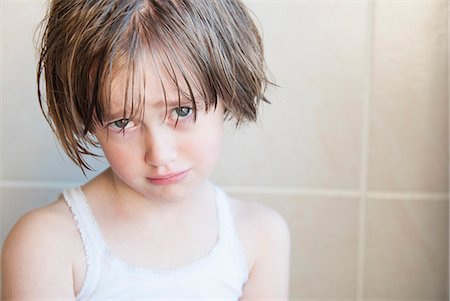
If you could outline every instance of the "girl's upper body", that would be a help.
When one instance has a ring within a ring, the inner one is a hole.
[[[65,201],[61,197],[57,202],[25,215],[14,228],[4,246],[2,273],[9,276],[3,278],[3,300],[62,299],[74,299],[86,284],[86,251],[71,212]],[[209,202],[204,207],[189,208],[183,207],[183,213],[179,215],[159,216],[154,219],[140,220],[137,213],[130,217],[124,208],[112,207],[106,195],[101,196],[95,189],[95,183],[107,182],[110,171],[106,171],[91,183],[84,185],[82,189],[93,215],[108,246],[115,257],[131,266],[155,270],[185,267],[204,259],[214,248],[218,238],[219,226],[213,203]],[[288,234],[285,223],[276,213],[259,205],[228,198],[238,239],[242,248],[248,273],[248,279],[243,286],[243,294],[240,300],[263,299],[282,300],[287,297],[289,260]],[[197,299],[212,299],[233,300],[227,294],[206,296],[197,295]],[[164,288],[165,292],[177,287],[180,278],[171,278]],[[197,280],[195,273],[188,272],[185,277]],[[207,194],[215,194],[208,183]],[[209,284],[204,282],[195,284],[201,287]],[[135,296],[133,291],[129,293],[128,300]],[[123,294],[114,299],[127,299]],[[226,271],[218,271],[226,277]],[[236,277],[237,283],[244,277]],[[187,296],[178,295],[180,300]],[[117,274],[121,269],[113,269]],[[149,283],[149,287],[154,287],[154,283]],[[156,296],[146,296],[146,300]],[[192,292],[197,289],[193,285]],[[126,274],[124,279],[130,279]],[[211,291],[202,289],[197,291]]]
[[[118,261],[141,270],[176,269],[189,266],[214,252],[223,231],[242,248],[228,249],[229,253],[241,253],[244,262],[228,261],[248,274],[236,277],[236,283],[230,285],[225,274],[214,283],[222,287],[242,285],[242,294],[238,293],[232,299],[286,299],[288,295],[289,253],[289,230],[283,218],[276,212],[261,205],[222,196],[208,180],[218,160],[222,144],[224,119],[234,118],[237,123],[255,119],[267,80],[265,76],[261,39],[244,6],[237,0],[109,0],[101,1],[79,0],[53,0],[47,18],[47,24],[44,32],[38,74],[45,77],[46,100],[39,89],[39,99],[46,118],[68,156],[83,169],[88,167],[84,155],[94,155],[89,146],[100,146],[111,167],[81,187],[78,194],[67,191],[54,203],[25,215],[14,227],[4,244],[2,255],[2,300],[75,299],[86,284],[94,286],[89,270],[106,265],[105,256],[94,257],[92,250],[102,242]],[[98,283],[107,276],[120,281],[122,275],[112,268]],[[184,288],[194,291],[206,283],[193,282]],[[173,280],[166,283],[166,292],[180,283]],[[133,296],[130,291],[130,298],[152,299],[159,296]],[[101,233],[90,240],[86,237],[96,232]],[[124,282],[138,284],[125,277]],[[200,270],[192,270],[199,278]],[[114,297],[128,299],[123,294]],[[201,298],[194,294],[188,298]]]
[[[39,297],[43,299],[74,300],[86,283],[86,250],[70,209],[62,197],[52,204],[25,215],[14,228],[5,244],[3,256],[2,273],[9,276],[3,278],[3,300],[32,300]],[[114,256],[130,266],[154,270],[177,268],[189,266],[206,257],[215,246],[219,231],[219,223],[213,201],[193,209],[187,214],[162,217],[154,221],[150,219],[138,221],[136,216],[129,216],[124,208],[112,207],[105,193],[99,193],[95,188],[96,183],[105,185],[111,171],[107,170],[90,183],[82,187],[83,192],[103,237]],[[289,240],[287,226],[276,212],[255,203],[245,202],[228,197],[227,201],[230,207],[238,239],[242,248],[249,279],[243,284],[241,300],[265,299],[282,300],[287,299],[289,264]],[[169,278],[169,283],[166,276],[155,278],[166,286],[162,289],[176,294],[180,278]],[[185,273],[185,277],[195,280],[191,291],[212,291],[204,288],[205,282],[195,283],[196,277],[203,269],[194,269]],[[229,283],[224,288],[228,294],[206,296],[197,294],[197,299],[238,300],[228,297],[235,293]],[[138,297],[131,291],[127,299],[123,294],[108,299],[131,300]],[[124,279],[139,281],[138,273],[129,277],[125,272]],[[244,277],[237,275],[235,283],[239,283]],[[156,296],[140,296],[140,299],[152,299]],[[209,183],[207,193],[214,194]],[[111,270],[117,273],[122,270],[116,268]],[[227,278],[226,271],[217,271],[221,273]],[[149,283],[149,287],[155,288],[155,283]],[[179,300],[189,296],[179,295]],[[139,285],[131,289],[135,291],[139,289]],[[209,277],[217,278],[217,274]],[[104,290],[99,293],[108,293]]]

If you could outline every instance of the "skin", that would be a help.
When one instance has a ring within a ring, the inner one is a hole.
[[[124,120],[123,101],[126,89],[126,73],[119,73],[112,86],[111,115],[95,133],[111,167],[81,187],[105,239],[115,255],[131,265],[155,268],[167,268],[185,265],[207,254],[216,242],[218,227],[215,212],[215,190],[208,178],[217,162],[222,144],[224,109],[220,100],[216,109],[205,110],[205,106],[200,104],[195,123],[189,108],[190,102],[182,99],[178,104],[176,88],[166,90],[168,102],[167,113],[159,78],[153,73],[148,71],[145,94],[145,110],[143,116],[130,120]],[[69,209],[61,197],[57,201],[47,206],[28,213],[18,221],[5,242],[2,254],[2,300],[32,300],[37,298],[73,300],[83,285],[86,264],[81,240]],[[250,275],[241,300],[287,300],[288,292],[290,239],[288,226],[282,217],[273,210],[256,203],[245,202],[229,197],[238,235],[243,247]],[[169,184],[152,179],[181,172],[183,176]],[[146,70],[155,70],[159,68],[154,62],[148,60]],[[170,87],[170,79],[162,76],[165,87]],[[125,124],[125,133],[119,132]]]

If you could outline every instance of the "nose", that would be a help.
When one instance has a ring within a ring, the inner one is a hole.
[[[167,165],[175,160],[177,156],[175,136],[172,130],[161,126],[157,128],[152,130],[146,130],[145,141],[146,148],[145,157],[145,161],[146,163],[155,167],[162,167]]]

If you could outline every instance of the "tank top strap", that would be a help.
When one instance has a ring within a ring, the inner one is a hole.
[[[225,245],[235,258],[240,266],[242,271],[242,275],[244,282],[248,280],[249,272],[247,262],[245,256],[244,250],[239,239],[229,200],[226,193],[218,187],[216,185],[217,198],[217,202],[219,215],[220,229],[220,233],[219,233],[221,242]]]
[[[102,238],[83,193],[80,186],[75,188],[69,188],[64,190],[63,193],[64,198],[73,215],[77,227],[80,234],[85,253],[86,263],[86,272],[82,288],[77,296],[77,300],[84,300],[83,296],[88,296],[94,290],[100,276],[100,266],[102,254],[104,250],[102,243]]]

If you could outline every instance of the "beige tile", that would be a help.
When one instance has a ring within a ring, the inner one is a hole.
[[[373,102],[371,106],[369,148],[369,188],[376,190],[442,192],[448,191],[449,144],[448,119],[447,31],[447,1],[378,1],[375,6],[375,20]]]
[[[362,106],[365,64],[364,52],[367,24],[367,1],[274,1],[268,2],[250,1],[249,5],[256,15],[263,29],[268,66],[280,88],[270,94],[272,105],[264,105],[261,116],[261,125],[246,127],[235,133],[229,130],[222,160],[215,175],[215,181],[225,185],[235,185],[338,188],[351,189],[358,187],[361,150]]]
[[[61,191],[61,189],[55,188],[41,188],[7,187],[0,187],[0,249],[3,244],[5,238],[19,218],[26,213],[32,210],[50,203],[55,200]]]
[[[291,258],[291,300],[321,299],[334,300],[352,300],[356,299],[357,270],[358,200],[350,198],[330,197],[315,197],[289,196],[273,194],[269,195],[241,193],[233,193],[233,195],[242,199],[259,202],[273,208],[282,214],[288,222],[291,232],[292,253]]]
[[[383,300],[399,299],[418,300],[443,300],[447,297],[449,228],[448,220],[449,216],[449,208],[448,201],[432,201],[392,200],[370,199],[367,203],[365,266],[365,297]]]

